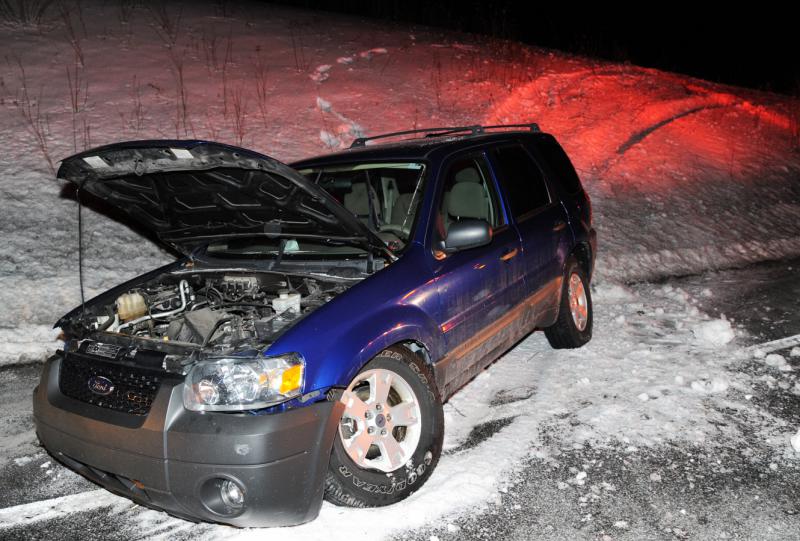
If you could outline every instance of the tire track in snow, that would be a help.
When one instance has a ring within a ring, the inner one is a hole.
[[[675,121],[685,117],[702,111],[719,108],[727,107],[730,105],[720,104],[712,105],[703,105],[681,112],[659,121],[635,133],[617,149],[616,154],[621,155],[628,151],[629,149],[643,140],[648,136],[657,130]]]
[[[16,527],[21,527],[43,521],[56,519],[76,513],[85,512],[107,507],[112,512],[119,512],[134,505],[131,501],[114,495],[103,489],[99,489],[86,492],[23,504],[11,507],[0,509],[0,533],[4,530]]]

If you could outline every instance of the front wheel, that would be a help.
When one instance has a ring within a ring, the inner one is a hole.
[[[545,329],[545,334],[551,346],[556,349],[581,347],[591,339],[593,324],[593,312],[591,294],[589,288],[589,283],[585,272],[574,258],[570,258],[565,266],[565,271],[558,317],[553,325]]]
[[[372,507],[389,505],[407,497],[421,486],[431,474],[441,454],[443,431],[443,414],[441,401],[429,366],[415,354],[401,347],[384,350],[361,370],[343,393],[341,399],[345,407],[335,440],[326,481],[325,498],[335,504],[356,507]]]

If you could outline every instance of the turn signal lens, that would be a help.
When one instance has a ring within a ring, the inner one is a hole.
[[[288,394],[292,391],[299,389],[302,386],[304,366],[299,364],[291,367],[283,371],[281,384],[278,391],[282,394]]]

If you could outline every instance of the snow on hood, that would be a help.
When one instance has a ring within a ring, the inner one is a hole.
[[[366,249],[385,249],[383,242],[360,221],[325,191],[288,166],[268,156],[244,149],[206,141],[184,141],[153,140],[119,143],[92,149],[63,160],[57,176],[73,183],[126,213],[151,230],[166,244],[185,253],[212,239],[235,236],[259,236],[305,238],[324,238],[358,245]]]

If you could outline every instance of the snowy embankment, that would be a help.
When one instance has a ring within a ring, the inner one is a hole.
[[[716,85],[672,74],[566,56],[513,44],[381,25],[357,19],[255,5],[242,6],[224,18],[210,6],[131,7],[124,3],[81,2],[33,27],[4,27],[0,40],[6,59],[0,70],[0,131],[4,145],[0,161],[0,189],[2,196],[0,271],[0,364],[41,358],[56,346],[47,328],[78,301],[76,203],[53,177],[51,166],[74,151],[120,140],[155,138],[205,138],[249,147],[288,161],[347,145],[354,136],[422,126],[534,121],[560,138],[574,160],[593,199],[600,240],[598,279],[631,281],[800,254],[797,103],[787,98]],[[89,209],[85,213],[85,276],[88,296],[168,260],[171,256],[127,227]]]

